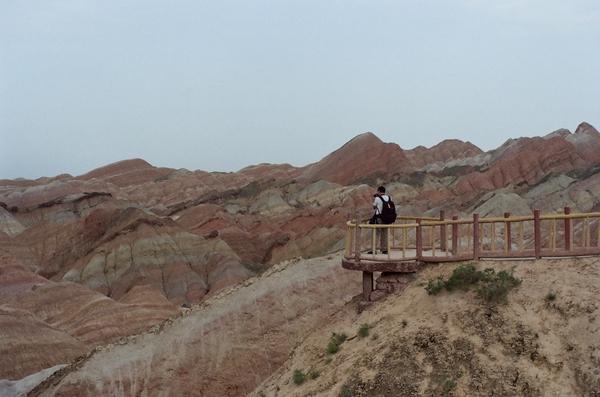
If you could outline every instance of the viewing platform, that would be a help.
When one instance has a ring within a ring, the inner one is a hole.
[[[418,271],[420,267],[427,263],[456,262],[488,258],[507,259],[555,257],[570,257],[600,255],[600,212],[572,213],[569,207],[565,207],[563,213],[543,214],[536,210],[530,215],[516,217],[507,212],[501,217],[480,218],[479,214],[473,214],[472,218],[460,219],[456,216],[446,220],[443,210],[438,218],[400,216],[394,224],[382,225],[364,224],[354,220],[348,221],[342,265],[345,269],[363,271],[363,295],[366,300],[372,300],[374,292],[379,289],[379,278],[375,290],[373,283],[373,273],[380,272],[384,278],[401,280]],[[384,243],[387,253],[381,253],[378,229],[387,231],[387,239]],[[395,289],[387,284],[381,288]]]

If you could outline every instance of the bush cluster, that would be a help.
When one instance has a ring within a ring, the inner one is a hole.
[[[520,284],[522,282],[518,278],[514,277],[513,272],[502,271],[498,272],[490,268],[480,271],[476,270],[475,266],[471,264],[467,264],[458,266],[447,280],[441,277],[430,280],[425,288],[429,295],[436,295],[444,289],[448,291],[461,290],[467,290],[473,286],[477,286],[476,293],[484,300],[489,303],[504,301],[509,291]]]

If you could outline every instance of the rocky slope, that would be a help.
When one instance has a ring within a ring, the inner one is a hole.
[[[400,295],[392,295],[359,314],[351,303],[306,338],[292,353],[290,359],[273,375],[256,389],[250,396],[576,396],[596,396],[600,391],[600,375],[597,370],[600,358],[600,324],[598,299],[600,275],[600,260],[595,258],[568,260],[545,260],[521,262],[488,262],[479,264],[480,268],[513,269],[523,283],[510,293],[505,304],[490,305],[482,302],[473,292],[456,291],[429,296],[423,287],[427,280],[449,273],[457,264],[447,264],[428,268]],[[337,354],[327,354],[325,348],[333,332],[347,334],[348,338]],[[309,377],[299,386],[292,381],[295,370],[319,375],[314,380]],[[369,336],[362,338],[356,334],[361,324],[370,325]]]

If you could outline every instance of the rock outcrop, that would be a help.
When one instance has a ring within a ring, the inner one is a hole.
[[[13,236],[17,235],[25,230],[25,227],[17,220],[4,208],[0,206],[0,232],[2,232],[9,236]]]

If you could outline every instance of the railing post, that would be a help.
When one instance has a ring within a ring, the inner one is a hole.
[[[361,236],[361,229],[359,226],[359,221],[357,217],[356,224],[356,229],[355,234],[356,238],[355,249],[355,260],[357,263],[360,262],[361,258],[361,241],[362,243]]]
[[[458,232],[459,228],[457,227],[460,226],[456,223],[452,223],[452,254],[453,256],[457,255],[458,251]],[[458,220],[458,216],[453,216],[451,220],[456,221]]]
[[[440,247],[441,251],[446,251],[447,246],[446,237],[446,226],[447,225],[444,224],[440,225],[441,230],[440,231],[440,237],[441,245]],[[444,221],[445,219],[445,211],[441,210],[440,213],[440,221]]]
[[[565,220],[564,218],[564,228],[565,250],[570,252],[571,248],[571,220],[570,218],[566,218]],[[564,214],[568,216],[571,212],[571,211],[570,207],[564,207]]]
[[[351,228],[351,237],[349,255],[347,256],[351,257],[351,255],[355,255],[357,242],[357,235],[356,235],[358,228],[358,213],[355,207],[353,213],[351,220],[352,218],[352,224],[353,222],[355,227]]]
[[[475,260],[479,260],[480,254],[479,232],[479,214],[473,214],[473,259]]]
[[[535,257],[539,259],[540,257],[541,259],[541,235],[540,222],[541,224],[540,217],[540,210],[538,209],[534,209],[534,243]]]
[[[511,251],[512,247],[511,225],[511,222],[506,221],[505,224],[505,252],[508,253]],[[504,216],[505,220],[506,219],[510,218],[510,213],[505,211]]]
[[[351,249],[352,233],[352,227],[347,225],[346,235],[344,243],[344,257],[348,257],[350,256],[352,251]]]
[[[422,260],[422,234],[421,219],[417,217],[416,222],[418,225],[416,229],[416,255],[418,260]]]

